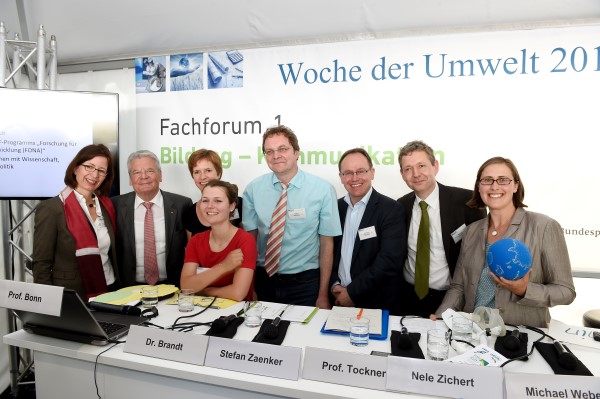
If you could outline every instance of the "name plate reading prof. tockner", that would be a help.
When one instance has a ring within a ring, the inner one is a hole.
[[[213,337],[210,337],[209,345],[206,356],[205,365],[211,367],[291,380],[298,380],[302,349],[298,348],[288,347]]]
[[[169,360],[198,365],[203,365],[209,340],[207,336],[203,335],[197,334],[132,325],[129,332],[125,346],[123,350],[130,353]]]
[[[386,390],[387,359],[386,357],[323,349],[310,347],[306,347],[305,352],[302,377],[306,379],[365,388],[381,390]]]
[[[499,399],[503,399],[503,376],[502,369],[498,367],[491,367],[406,358],[392,356],[388,358],[388,374],[386,384],[387,389],[396,391],[409,392],[449,397]]]
[[[60,316],[61,312],[63,293],[63,287],[7,280],[0,280],[0,307],[18,310],[28,311],[38,313],[56,316]]]
[[[582,399],[600,399],[600,378],[587,376],[578,376],[556,375],[513,373],[506,373],[505,378],[506,394],[508,399],[515,398],[545,398]]]

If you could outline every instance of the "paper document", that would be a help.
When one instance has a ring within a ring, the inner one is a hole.
[[[287,320],[291,322],[297,322],[305,324],[308,323],[317,312],[319,308],[314,307],[295,305],[290,305],[280,318],[283,320]],[[284,304],[262,304],[266,307],[263,312],[263,318],[273,319],[278,316],[288,306]]]
[[[325,330],[332,330],[350,332],[350,320],[358,315],[361,310],[361,308],[334,306],[328,316],[325,326]],[[369,334],[382,335],[382,309],[363,309],[361,317],[368,318],[369,320]]]
[[[479,345],[460,355],[450,358],[445,361],[449,362],[493,367],[498,367],[509,359],[489,347],[483,345]]]

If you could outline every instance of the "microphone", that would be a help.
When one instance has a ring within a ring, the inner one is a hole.
[[[230,323],[238,317],[234,314],[232,314],[228,316],[222,316],[218,318],[213,321],[211,327],[214,332],[219,333],[223,332]]]
[[[398,342],[398,348],[404,350],[406,350],[411,349],[413,344],[411,339],[410,338],[407,328],[403,326],[401,329],[401,334],[399,335]]]
[[[279,331],[278,326],[279,325],[281,320],[281,316],[283,315],[290,305],[288,304],[274,320],[270,323],[266,325],[263,333],[266,338],[270,339],[274,339],[279,335]]]
[[[502,343],[504,348],[510,351],[517,351],[520,347],[521,346],[520,335],[521,335],[519,330],[515,328],[511,331],[510,335],[506,336],[503,341]]]
[[[101,312],[114,313],[128,315],[137,316],[141,316],[141,309],[134,306],[128,305],[123,305],[123,306],[97,302],[95,301],[88,302],[88,307],[93,310]]]
[[[576,370],[577,366],[578,359],[570,352],[558,341],[554,341],[554,346],[558,353],[558,362],[560,366],[568,370]]]

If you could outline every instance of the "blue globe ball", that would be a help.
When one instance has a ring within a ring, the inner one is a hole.
[[[491,245],[487,251],[486,256],[489,268],[496,276],[511,280],[515,280],[521,278],[530,270],[532,261],[531,253],[525,244],[518,240],[510,238],[504,238]]]

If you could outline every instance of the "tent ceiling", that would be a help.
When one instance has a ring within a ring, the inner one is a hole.
[[[91,63],[103,61],[126,60],[142,55],[177,53],[218,49],[257,47],[326,41],[472,30],[598,22],[600,18],[600,2],[595,0],[331,0],[160,0],[0,0],[0,19],[9,31],[8,39],[18,31],[23,39],[35,41],[40,23],[44,26],[48,40],[51,34],[56,36],[60,65]]]

